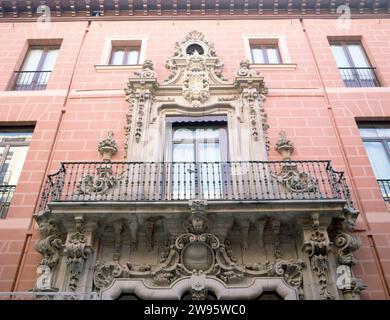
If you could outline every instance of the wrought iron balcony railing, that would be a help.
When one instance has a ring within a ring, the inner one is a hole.
[[[385,201],[390,202],[390,179],[381,179],[377,180],[381,190],[382,194],[383,197]]]
[[[45,90],[52,71],[15,71],[14,76],[12,82],[12,90],[17,91],[24,91]]]
[[[348,207],[353,208],[348,188],[343,173],[334,171],[329,161],[252,161],[248,162],[180,162],[171,163],[157,162],[70,162],[62,163],[60,170],[56,173],[48,176],[39,210],[45,210],[49,202],[73,202],[120,201],[124,202],[179,201],[201,198],[211,201],[275,201],[298,200],[306,201],[345,200]]]
[[[375,72],[375,68],[369,67],[371,68],[339,68],[341,76],[343,80],[346,87],[379,87],[380,85]]]
[[[4,219],[6,216],[9,208],[13,193],[16,187],[15,185],[0,185],[0,219]]]

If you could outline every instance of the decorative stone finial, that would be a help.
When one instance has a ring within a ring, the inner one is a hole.
[[[153,62],[150,60],[145,60],[140,71],[134,72],[134,75],[139,78],[156,78],[157,76],[155,71],[154,70]]]
[[[279,138],[276,144],[275,148],[282,156],[284,161],[291,160],[291,155],[294,151],[294,146],[292,142],[288,139],[287,139],[285,131],[280,131],[279,136]]]
[[[113,138],[113,132],[109,130],[108,134],[108,138],[105,139],[100,142],[98,146],[98,150],[103,156],[103,161],[111,161],[111,157],[118,151],[117,143]]]
[[[258,76],[257,72],[253,70],[251,70],[250,65],[250,61],[248,60],[241,60],[239,64],[239,68],[236,74],[239,77],[247,77]]]

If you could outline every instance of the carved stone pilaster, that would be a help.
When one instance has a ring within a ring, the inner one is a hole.
[[[70,275],[69,288],[72,291],[76,291],[78,284],[79,279],[84,270],[84,265],[89,255],[92,251],[90,246],[87,242],[87,238],[84,232],[84,220],[80,217],[75,217],[76,228],[76,232],[68,233],[67,240],[65,246],[65,251],[67,258],[67,263]]]
[[[142,69],[139,71],[134,73],[134,77],[129,78],[126,88],[125,87],[126,100],[129,104],[128,114],[126,115],[127,123],[125,127],[126,131],[125,150],[127,150],[130,142],[130,138],[133,133],[136,143],[140,143],[144,131],[144,127],[147,120],[147,115],[153,101],[154,95],[154,91],[157,86],[157,80],[152,61],[150,60],[146,60],[143,65]]]
[[[330,243],[326,229],[320,225],[320,218],[318,213],[314,213],[312,216],[312,223],[310,232],[307,232],[308,238],[304,244],[303,250],[308,254],[310,261],[312,270],[316,276],[318,281],[319,289],[319,294],[322,299],[334,299],[334,296],[330,292],[328,288],[328,257],[329,245]]]

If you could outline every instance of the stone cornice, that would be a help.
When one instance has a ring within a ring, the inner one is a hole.
[[[82,0],[68,1],[48,0],[44,1],[10,0],[0,0],[0,21],[6,22],[13,21],[34,21],[43,14],[42,10],[37,14],[37,10],[40,5],[46,5],[50,7],[50,13],[51,21],[86,20],[125,20],[184,19],[248,19],[315,18],[338,18],[344,13],[343,8],[349,1],[339,0],[316,0],[310,1],[302,0],[298,2],[290,0],[286,1],[272,0],[245,0],[241,1],[227,0],[215,0],[211,3],[201,0],[196,2],[192,1],[138,0],[121,1],[117,0]],[[365,1],[351,1],[348,5],[351,11],[351,18],[383,18],[390,17],[390,1],[367,0]]]

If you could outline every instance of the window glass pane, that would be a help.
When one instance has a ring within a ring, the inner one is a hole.
[[[58,49],[49,49],[47,52],[45,59],[45,60],[42,67],[42,71],[51,71],[55,68],[54,67],[58,52]]]
[[[332,45],[332,51],[336,61],[338,67],[340,68],[347,67],[345,68],[351,67],[345,54],[343,47],[340,45]]]
[[[370,64],[368,63],[368,59],[367,59],[362,47],[360,44],[349,44],[348,47],[349,52],[355,66],[356,67],[370,67]]]
[[[1,132],[0,130],[0,142],[8,142],[12,141],[14,142],[27,141],[31,140],[32,134],[34,133],[30,132]]]
[[[221,156],[220,147],[219,143],[200,143],[199,146],[199,161],[202,162],[218,162],[221,160]]]
[[[29,50],[23,65],[21,71],[36,71],[38,67],[39,63],[43,53],[43,49],[37,49],[39,48],[35,49],[31,49]]]
[[[390,162],[386,153],[384,146],[381,142],[364,142],[370,161],[374,171],[374,173],[377,179],[390,179]]]
[[[8,152],[6,160],[2,168],[0,175],[0,179],[2,184],[16,185],[19,179],[22,169],[28,150],[28,145],[23,147],[11,147]]]
[[[130,65],[133,64],[138,64],[138,61],[139,51],[135,49],[129,49],[127,58],[127,62],[126,63]]]
[[[196,131],[196,140],[206,140],[210,142],[212,142],[218,139],[219,137],[219,129],[215,128],[197,128]]]
[[[176,129],[174,130],[173,139],[176,142],[182,140],[193,140],[193,130],[192,130],[185,128],[179,128],[181,129]]]
[[[265,50],[267,50],[268,60],[269,63],[280,63],[279,59],[278,50],[278,49],[274,47],[272,48],[270,47]]]
[[[263,53],[261,48],[253,48],[251,49],[252,55],[252,62],[255,63],[264,63]]]
[[[359,130],[362,137],[377,137],[377,129],[375,128],[360,128]]]
[[[114,49],[112,53],[111,61],[111,65],[121,65],[123,64],[123,60],[125,51],[122,49]]]
[[[377,128],[376,130],[378,134],[378,136],[383,137],[390,137],[390,128]]]
[[[172,158],[174,162],[195,162],[194,146],[193,144],[183,143],[174,143],[173,148],[173,156]]]

